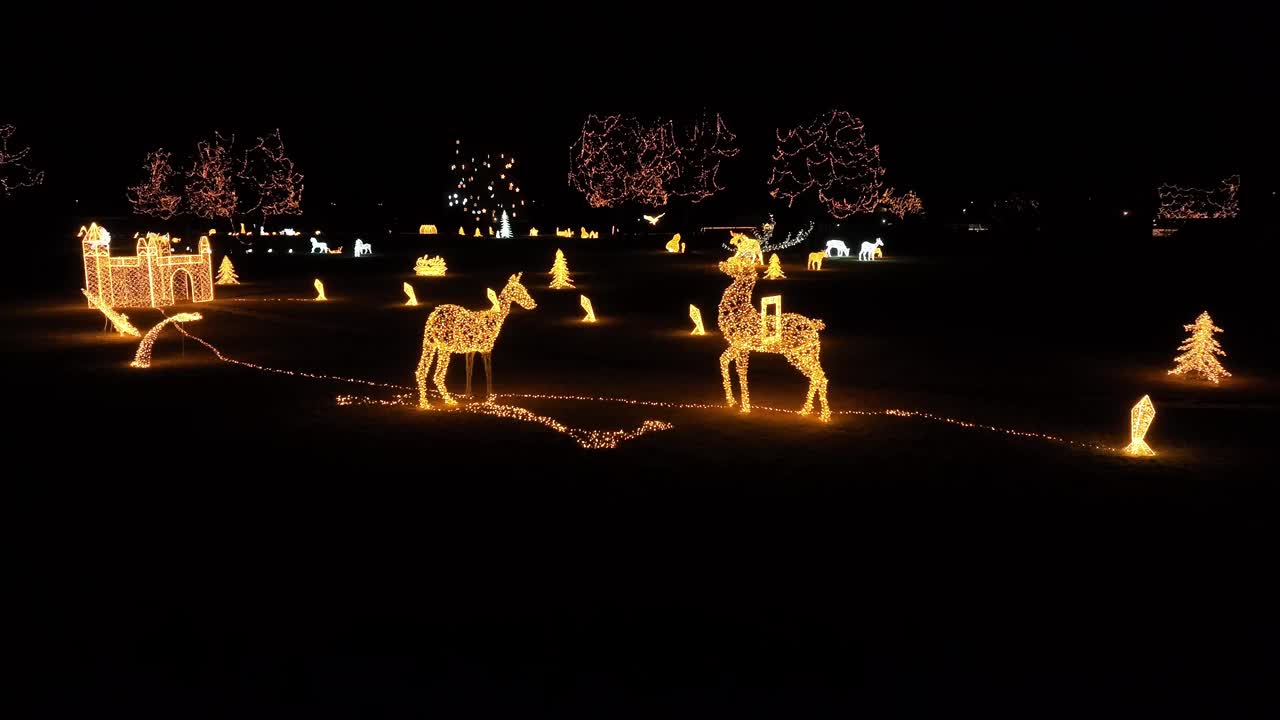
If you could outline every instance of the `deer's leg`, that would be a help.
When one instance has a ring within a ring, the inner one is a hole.
[[[491,400],[493,395],[492,376],[491,352],[484,352],[482,355],[486,377],[487,393],[486,400]]]
[[[739,351],[735,360],[739,379],[741,398],[742,398],[740,411],[743,413],[750,413],[750,408],[748,382],[749,349]]]
[[[735,405],[735,400],[732,391],[729,368],[730,363],[733,359],[734,349],[731,345],[724,352],[720,358],[720,366],[722,373],[723,385],[726,396],[727,405],[731,407]]]
[[[419,398],[419,409],[425,409],[430,408],[427,396],[427,375],[435,348],[434,344],[424,344],[420,362],[415,372],[415,376],[417,383]]]
[[[445,403],[449,405],[456,405],[457,401],[449,394],[445,385],[445,378],[449,362],[452,354],[443,348],[439,348],[436,363],[436,369],[433,375],[434,384],[441,395]]]
[[[466,372],[466,383],[464,397],[469,398],[472,396],[471,385],[472,373],[475,354],[474,352],[467,352],[465,364]]]

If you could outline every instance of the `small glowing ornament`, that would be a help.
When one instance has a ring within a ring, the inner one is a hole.
[[[1213,335],[1224,331],[1216,326],[1208,313],[1204,310],[1193,324],[1184,325],[1184,329],[1193,333],[1177,348],[1183,353],[1174,358],[1178,366],[1166,373],[1177,375],[1196,375],[1217,385],[1221,377],[1230,377],[1231,373],[1225,370],[1216,356],[1227,356]]]
[[[464,236],[465,238],[465,233],[462,227],[459,227],[458,231],[458,235],[460,236]]]
[[[690,303],[689,310],[689,316],[694,324],[694,328],[691,334],[696,335],[706,335],[700,310],[694,305]]]
[[[647,215],[642,215],[642,219],[647,222],[652,226],[656,226],[661,218],[665,216],[665,212],[655,216]]]
[[[679,253],[683,252],[683,244],[681,241],[681,233],[675,233],[670,240],[664,246],[667,252],[675,253]]]
[[[445,276],[447,269],[445,260],[440,256],[436,256],[432,257],[424,255],[416,260],[415,265],[415,274],[419,276],[425,276],[440,277]]]
[[[590,299],[584,295],[580,295],[580,304],[586,314],[582,321],[592,323],[596,322],[596,319]]]
[[[764,279],[769,280],[786,279],[781,266],[779,256],[774,252],[770,257],[767,269],[764,275]]]
[[[471,394],[471,370],[475,353],[480,353],[485,366],[488,396],[492,394],[491,352],[513,302],[528,310],[536,309],[536,304],[520,282],[521,274],[512,275],[498,298],[496,308],[482,311],[471,311],[456,305],[440,305],[433,310],[426,322],[423,339],[423,352],[415,374],[419,395],[419,407],[425,409],[429,407],[427,396],[427,374],[434,359],[436,368],[432,376],[436,388],[447,405],[457,404],[445,386],[444,381],[451,354],[463,353],[467,355],[467,377],[466,396]]]
[[[555,234],[557,237],[566,238],[573,238],[573,229],[568,229],[562,230],[557,227]]]
[[[861,244],[858,259],[861,261],[869,261],[874,259],[876,251],[883,246],[883,242],[881,238],[876,238],[875,243],[865,241]]]
[[[357,239],[355,244],[354,253],[354,257],[359,257],[371,255],[372,251],[372,247],[371,243],[365,243],[362,239]]]
[[[418,234],[423,235],[436,235],[438,232],[436,225],[427,224],[423,224],[419,226]]]
[[[316,301],[327,301],[327,297],[326,297],[323,283],[318,279],[315,279],[313,284],[318,294],[316,298],[313,299]]]
[[[823,259],[827,256],[825,252],[820,251],[818,252],[813,252],[808,254],[808,258],[807,269],[821,271]]]
[[[734,258],[738,258],[745,259],[755,264],[760,265],[764,264],[763,252],[759,241],[744,234],[733,232],[728,243],[736,249]]]
[[[537,237],[538,235],[538,229],[535,227],[531,227],[529,234],[530,237]]]
[[[719,359],[727,404],[735,405],[729,373],[730,364],[736,364],[742,398],[741,412],[751,412],[747,379],[749,355],[752,351],[782,354],[789,363],[809,378],[809,388],[801,414],[812,413],[815,397],[819,400],[820,409],[819,416],[825,422],[831,417],[827,399],[827,379],[820,363],[820,331],[826,327],[822,321],[792,313],[781,314],[781,296],[762,298],[760,313],[755,310],[751,297],[758,273],[753,263],[744,259],[732,258],[719,264],[720,270],[733,278],[719,303],[718,325],[729,346]],[[776,308],[770,329],[767,309],[772,306]]]
[[[138,337],[142,334],[129,322],[127,316],[106,305],[96,296],[91,294],[86,290],[82,290],[90,305],[101,312],[110,322],[118,334]]]
[[[1152,423],[1156,413],[1149,395],[1144,395],[1141,399],[1131,410],[1131,443],[1122,450],[1127,454],[1137,456],[1154,456],[1155,452],[1148,446],[1144,439],[1147,432]]]
[[[405,304],[407,306],[415,306],[419,305],[414,289],[408,282],[402,283],[402,288],[408,298]]]
[[[239,284],[233,265],[230,260],[229,256],[224,256],[219,268],[216,284],[221,285],[230,285]]]
[[[156,339],[164,327],[171,323],[180,323],[201,320],[202,316],[198,313],[178,313],[165,319],[153,326],[143,338],[136,352],[135,357],[130,366],[136,368],[150,368],[152,348]]]
[[[319,241],[314,237],[309,239],[311,248],[310,252],[314,254],[318,253],[322,254],[329,253],[329,248],[327,243]]]
[[[557,249],[555,259],[552,267],[549,273],[553,278],[549,285],[550,289],[569,289],[573,287],[573,282],[570,277],[566,259],[561,249]]]
[[[828,257],[848,257],[850,254],[850,248],[841,240],[829,240],[826,244],[826,253]]]
[[[477,227],[474,232],[473,238],[479,238],[483,237],[483,236],[479,227]]]

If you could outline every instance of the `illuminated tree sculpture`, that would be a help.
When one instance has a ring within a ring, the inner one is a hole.
[[[234,183],[235,169],[230,146],[235,138],[227,139],[216,133],[213,140],[202,140],[197,145],[197,153],[187,174],[187,206],[192,213],[199,217],[211,220],[221,218],[230,220],[239,206],[239,197]]]
[[[239,284],[233,265],[228,256],[224,256],[219,268],[216,284],[221,285],[230,285]]]
[[[1238,193],[1240,185],[1240,175],[1233,175],[1222,180],[1219,187],[1206,189],[1181,187],[1162,183],[1158,188],[1159,206],[1156,217],[1161,220],[1229,219],[1238,216]]]
[[[147,153],[143,168],[148,176],[141,184],[128,188],[128,199],[132,206],[135,214],[152,216],[162,220],[168,220],[178,213],[181,203],[181,195],[172,191],[172,180],[176,173],[170,162],[171,154],[161,149]]]
[[[781,266],[779,256],[774,252],[770,257],[766,271],[763,277],[767,280],[786,279]]]
[[[552,278],[549,287],[553,289],[569,289],[573,287],[573,282],[570,277],[566,259],[561,249],[557,249],[555,259],[552,267],[549,273]]]
[[[469,215],[476,221],[496,222],[503,211],[509,211],[512,218],[517,218],[527,204],[516,176],[516,158],[506,153],[483,153],[464,152],[460,140],[455,140],[455,157],[450,167],[454,186],[447,195],[448,207]]]
[[[508,213],[504,208],[501,215],[500,224],[496,237],[501,238],[509,238],[513,237],[512,230]]]
[[[1192,334],[1177,348],[1183,352],[1174,359],[1178,366],[1167,373],[1178,375],[1196,375],[1217,385],[1220,377],[1230,377],[1231,373],[1225,370],[1217,358],[1226,355],[1213,335],[1224,331],[1216,326],[1206,310],[1200,314],[1194,323],[1183,327]]]
[[[868,142],[864,122],[845,111],[832,111],[809,125],[776,132],[777,142],[772,173],[769,180],[770,193],[774,198],[785,199],[790,207],[798,197],[812,190],[834,218],[843,219],[855,214],[872,212],[881,200],[881,182],[884,171],[880,159],[880,147]]]
[[[297,172],[294,163],[286,154],[281,134],[278,129],[273,133],[257,139],[257,143],[246,152],[241,176],[256,199],[256,203],[242,212],[249,213],[259,211],[264,219],[273,216],[300,216],[303,188],[303,175]]]
[[[30,152],[29,148],[10,150],[9,145],[9,140],[17,130],[13,125],[0,125],[0,191],[7,195],[22,187],[30,187],[41,184],[44,178],[44,172],[34,170],[26,165],[24,161]]]

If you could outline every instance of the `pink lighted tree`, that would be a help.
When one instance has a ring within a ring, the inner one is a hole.
[[[207,219],[230,219],[236,212],[239,202],[239,198],[234,182],[236,171],[231,149],[234,137],[227,139],[216,133],[212,140],[203,140],[197,143],[197,153],[188,172],[186,188],[188,208],[196,216]]]
[[[300,215],[303,189],[303,175],[297,172],[293,161],[286,154],[279,129],[273,133],[258,139],[256,144],[246,152],[241,177],[245,182],[245,186],[256,198],[256,204],[242,212],[248,213],[259,211],[263,217],[286,215]]]
[[[770,193],[773,197],[786,200],[789,206],[799,197],[814,190],[818,199],[835,218],[842,219],[855,214],[872,212],[880,202],[882,178],[885,171],[881,165],[879,145],[869,145],[863,121],[844,111],[832,111],[808,125],[777,131],[777,145],[773,158],[773,171],[769,179]]]
[[[25,160],[29,153],[29,148],[11,149],[8,142],[17,130],[13,125],[0,125],[0,191],[7,195],[21,187],[30,187],[41,184],[44,178],[44,171],[36,171],[25,164]]]
[[[143,166],[146,177],[141,184],[128,188],[128,198],[135,214],[152,216],[162,220],[168,220],[178,213],[181,203],[181,195],[172,191],[172,183],[175,172],[170,162],[171,154],[161,149],[147,153]]]

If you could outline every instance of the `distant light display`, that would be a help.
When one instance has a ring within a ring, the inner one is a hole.
[[[1162,183],[1158,188],[1159,206],[1155,217],[1159,220],[1231,219],[1239,216],[1238,195],[1240,184],[1240,175],[1234,175],[1223,179],[1218,187],[1205,189],[1187,188]]]
[[[44,172],[35,170],[26,164],[26,159],[30,152],[30,148],[10,148],[9,141],[16,132],[16,127],[12,125],[0,125],[0,191],[7,195],[22,187],[31,187],[41,184],[44,178]]]
[[[517,163],[515,157],[506,153],[476,153],[465,150],[460,139],[455,141],[455,155],[450,166],[452,186],[445,199],[449,208],[468,215],[477,222],[497,223],[503,210],[510,212],[511,219],[518,219],[525,210],[527,200],[517,179]]]

